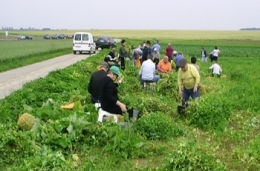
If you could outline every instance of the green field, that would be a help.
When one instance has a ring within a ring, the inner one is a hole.
[[[154,92],[144,91],[138,81],[138,69],[131,66],[131,62],[127,60],[127,68],[123,71],[124,81],[119,87],[120,99],[130,107],[136,108],[142,116],[131,128],[121,127],[112,123],[97,124],[97,112],[90,102],[90,96],[86,89],[91,74],[110,50],[103,50],[93,58],[89,58],[64,69],[52,72],[47,77],[28,83],[21,89],[0,101],[0,111],[1,115],[0,126],[0,165],[3,170],[17,170],[21,171],[34,170],[64,170],[69,171],[76,170],[83,171],[90,170],[99,171],[103,170],[110,171],[145,171],[189,170],[198,171],[255,171],[260,170],[260,140],[259,136],[260,124],[260,107],[258,103],[260,95],[258,89],[260,82],[258,71],[260,63],[260,45],[258,40],[247,40],[248,35],[241,38],[225,39],[219,35],[214,35],[219,38],[197,40],[195,36],[178,40],[172,37],[160,38],[162,49],[165,49],[168,42],[172,42],[175,50],[184,52],[185,58],[189,61],[191,56],[197,56],[199,60],[201,46],[205,47],[208,53],[217,45],[221,52],[219,63],[223,70],[223,78],[211,78],[208,69],[211,63],[197,62],[200,67],[201,83],[205,88],[199,101],[191,103],[186,117],[180,117],[177,113],[177,105],[181,104],[177,93],[177,73],[173,72],[168,75],[163,75]],[[31,131],[22,131],[16,124],[18,117],[25,112],[32,114],[37,118],[37,122]],[[64,110],[59,106],[80,100],[83,108],[77,107],[73,110]],[[127,48],[139,45],[143,39],[148,39],[147,36],[140,39],[127,39]],[[148,38],[154,43],[157,37]]]

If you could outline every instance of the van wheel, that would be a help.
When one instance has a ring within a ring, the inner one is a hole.
[[[73,54],[76,54],[76,51],[73,51]]]
[[[78,52],[81,54],[82,54],[82,51]]]
[[[96,52],[97,51],[93,51],[94,55]]]

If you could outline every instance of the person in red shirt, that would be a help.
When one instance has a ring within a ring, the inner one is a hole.
[[[169,73],[172,69],[171,63],[168,61],[168,56],[165,56],[164,59],[161,60],[158,65],[158,71],[161,73]]]
[[[172,46],[171,47],[171,43],[168,43],[168,45],[166,49],[166,55],[168,56],[169,60],[170,64],[173,57],[173,52],[174,50]]]

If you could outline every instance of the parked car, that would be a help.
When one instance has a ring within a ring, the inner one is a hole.
[[[31,37],[33,36],[28,35],[27,36],[26,34],[25,39],[30,40],[34,39]]]
[[[116,47],[116,42],[112,37],[106,36],[101,36],[97,38],[95,42],[96,44],[96,49],[100,48],[102,49],[107,48]]]
[[[18,35],[17,38],[19,40],[25,40],[25,36],[23,35]]]
[[[43,39],[44,38],[45,39],[51,39],[51,38],[48,34],[44,35]]]
[[[59,34],[58,37],[58,39],[64,39],[65,37],[65,35],[63,34]]]
[[[59,35],[57,34],[56,34],[52,36],[51,39],[59,39]]]
[[[66,35],[66,39],[73,39],[73,35]]]

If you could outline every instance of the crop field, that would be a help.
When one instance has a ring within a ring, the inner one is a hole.
[[[1,115],[0,126],[0,165],[3,170],[17,170],[21,171],[36,170],[63,170],[68,171],[72,170],[117,171],[148,171],[187,170],[196,171],[200,170],[207,171],[260,171],[260,140],[259,136],[260,124],[259,86],[260,82],[259,69],[260,61],[259,40],[234,39],[230,40],[221,38],[209,40],[185,39],[177,40],[168,37],[159,39],[163,50],[169,42],[173,43],[175,50],[183,52],[185,57],[189,62],[191,56],[195,56],[199,59],[201,46],[205,47],[208,53],[212,51],[214,46],[218,46],[221,52],[218,62],[224,71],[221,78],[211,77],[208,68],[211,62],[203,63],[199,60],[197,62],[200,67],[201,83],[202,87],[200,100],[191,102],[185,117],[177,115],[177,106],[181,103],[177,93],[177,73],[174,71],[168,75],[162,75],[162,79],[158,83],[154,91],[143,90],[138,80],[138,68],[132,67],[130,60],[126,61],[126,70],[122,72],[125,81],[118,87],[121,101],[138,110],[141,116],[136,122],[128,121],[132,126],[120,126],[111,122],[97,123],[97,112],[92,104],[86,88],[91,75],[110,50],[103,50],[93,58],[89,58],[64,69],[52,72],[47,77],[28,83],[21,89],[0,101],[0,111]],[[36,117],[36,122],[31,130],[25,131],[16,126],[19,116],[24,113],[28,113]],[[138,46],[144,38],[127,39],[127,48],[129,51],[131,46]],[[62,109],[61,106],[72,102],[76,102],[74,109],[70,110]],[[157,38],[152,37],[152,45]]]
[[[72,40],[0,40],[0,47],[1,51],[0,58],[0,71],[4,71],[10,69],[11,69],[38,62],[52,58],[60,55],[67,54],[72,52]]]

